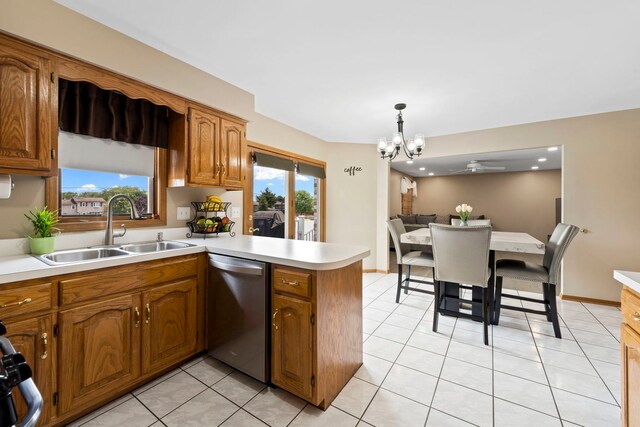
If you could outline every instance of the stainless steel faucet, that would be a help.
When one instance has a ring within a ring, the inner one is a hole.
[[[105,234],[105,245],[113,245],[114,238],[124,236],[126,233],[126,228],[123,223],[121,227],[123,231],[119,233],[113,233],[113,227],[112,223],[113,219],[113,203],[118,199],[124,199],[128,201],[130,205],[131,209],[130,215],[130,219],[139,219],[140,217],[138,212],[132,199],[128,195],[122,194],[117,194],[111,198],[108,202],[107,209],[107,222]]]

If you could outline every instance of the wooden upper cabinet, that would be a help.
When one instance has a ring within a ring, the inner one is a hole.
[[[38,425],[45,425],[51,416],[51,403],[52,383],[54,376],[52,369],[53,347],[52,338],[51,317],[48,315],[37,318],[16,322],[9,322],[5,324],[7,331],[6,337],[11,341],[15,349],[24,356],[33,373],[32,377],[42,396],[44,401],[42,413],[39,420]],[[18,388],[12,390],[19,420],[23,419],[27,411],[27,406]]]
[[[243,187],[244,181],[244,164],[245,126],[242,120],[229,120],[233,117],[205,108],[190,106],[185,127],[184,116],[174,114],[170,119],[169,130],[169,154],[168,183],[169,187],[193,186],[198,187],[222,187],[232,189],[239,189]]]
[[[50,172],[52,161],[52,119],[58,107],[53,105],[52,99],[58,100],[53,93],[56,87],[51,74],[51,65],[49,59],[33,50],[0,38],[0,171],[8,171],[45,174]]]
[[[221,122],[221,145],[220,154],[221,158],[220,163],[221,167],[220,184],[227,186],[231,186],[242,187],[244,182],[243,153],[244,126],[238,124],[224,119]]]
[[[308,400],[313,399],[313,387],[312,383],[313,369],[313,327],[311,323],[312,303],[305,301],[280,295],[275,293],[272,297],[272,382],[282,388]]]
[[[189,183],[204,185],[217,185],[219,182],[219,163],[218,159],[219,155],[220,119],[211,114],[191,107],[189,115],[189,122],[188,151],[189,149],[187,176]]]
[[[61,415],[72,410],[91,406],[95,401],[116,393],[125,388],[140,376],[140,333],[142,326],[142,318],[140,294],[122,296],[97,303],[59,312],[59,373],[59,410]]]
[[[197,317],[197,281],[195,277],[161,286],[143,293],[143,317],[142,340],[143,355],[142,364],[143,374],[161,369],[181,360],[196,350],[198,324]]]

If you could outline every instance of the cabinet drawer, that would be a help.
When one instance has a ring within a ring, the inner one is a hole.
[[[28,286],[0,291],[0,319],[4,319],[15,316],[37,312],[43,310],[49,310],[52,306],[52,287],[51,283],[46,283],[33,286]]]
[[[169,258],[162,260],[130,265],[103,270],[97,270],[88,274],[83,274],[78,276],[60,280],[60,306],[85,301],[91,301],[120,293],[131,292],[144,287],[197,275],[197,256],[192,256],[177,258]]]
[[[622,297],[621,308],[623,316],[624,322],[634,329],[636,332],[640,333],[640,296],[634,292],[626,288],[622,292]]]
[[[310,273],[307,273],[296,271],[279,268],[275,268],[273,274],[273,289],[277,292],[285,293],[307,297],[311,297],[312,289],[312,278]]]

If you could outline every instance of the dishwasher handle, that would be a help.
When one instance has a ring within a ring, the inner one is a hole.
[[[264,273],[264,267],[247,263],[242,265],[238,265],[219,261],[210,257],[209,262],[211,266],[223,271],[245,274],[247,275],[262,276]]]

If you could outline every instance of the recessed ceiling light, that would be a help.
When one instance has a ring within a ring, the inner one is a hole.
[[[406,163],[409,164],[413,164],[413,160],[407,160]]]
[[[426,170],[426,168],[424,167],[420,167],[419,170],[422,171]]]
[[[537,166],[532,166],[531,168],[532,170],[536,170],[540,168]]]
[[[434,176],[434,174],[435,173],[431,172],[427,174],[430,176]]]
[[[545,162],[548,160],[545,158],[540,158],[539,157],[538,162]]]
[[[556,146],[552,146],[554,147],[548,147],[547,150],[550,151],[557,151],[558,149],[558,147]]]

